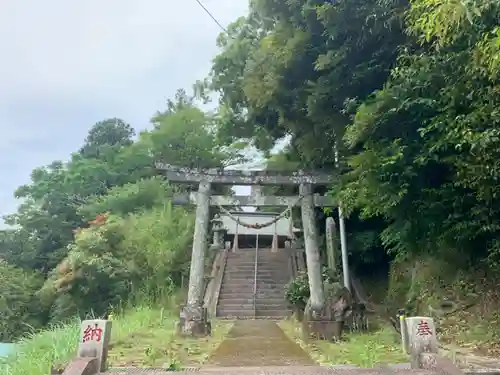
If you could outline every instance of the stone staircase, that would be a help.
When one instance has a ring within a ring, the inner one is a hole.
[[[270,249],[259,249],[257,259],[257,277],[255,303],[254,307],[255,259],[255,249],[241,249],[236,252],[227,254],[228,256],[218,301],[217,312],[217,317],[231,319],[249,319],[256,318],[279,319],[285,318],[291,314],[284,297],[284,289],[290,278],[287,254],[282,250],[272,253]]]

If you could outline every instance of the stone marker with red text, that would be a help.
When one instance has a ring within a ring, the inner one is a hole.
[[[111,332],[111,321],[107,320],[86,320],[82,322],[78,348],[77,357],[81,358],[90,357],[94,357],[98,359],[99,368],[102,373],[106,370],[106,365]]]
[[[429,317],[407,317],[406,321],[408,336],[408,342],[412,365],[413,368],[420,368],[420,354],[425,353],[438,353],[438,344],[435,326],[433,319]]]

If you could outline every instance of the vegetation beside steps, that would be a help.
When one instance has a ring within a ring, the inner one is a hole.
[[[345,341],[339,343],[335,343],[323,340],[303,340],[301,332],[301,325],[294,319],[288,319],[279,323],[285,334],[300,345],[314,360],[323,365],[352,365],[362,367],[370,368],[378,365],[408,362],[408,357],[403,352],[396,333],[391,327],[382,325],[378,327],[374,327],[369,333],[345,333]]]
[[[232,326],[232,321],[212,321],[212,336],[201,339],[180,338],[176,334],[176,326],[178,319],[178,314],[174,310],[146,307],[138,307],[129,310],[123,314],[113,318],[112,336],[109,355],[109,367],[153,367],[176,368],[198,366],[203,363],[224,338]],[[75,356],[80,326],[80,322],[76,320],[65,325],[55,326],[50,329],[24,339],[20,341],[18,349],[19,354],[0,362],[0,375],[49,375],[53,367],[58,370],[62,370],[71,358]]]
[[[212,335],[204,338],[183,338],[176,334],[176,326],[179,319],[177,314],[173,314],[163,317],[161,311],[151,311],[144,325],[135,330],[131,330],[124,327],[112,342],[109,357],[109,367],[136,367],[141,368],[145,367],[179,369],[186,367],[196,367],[204,363],[213,351],[218,347],[229,331],[232,325],[231,321],[212,321]]]

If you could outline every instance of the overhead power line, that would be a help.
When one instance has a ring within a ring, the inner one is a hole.
[[[220,23],[217,19],[204,5],[200,0],[195,0],[198,4],[211,18],[219,27],[222,30],[226,33],[228,33],[227,29]]]

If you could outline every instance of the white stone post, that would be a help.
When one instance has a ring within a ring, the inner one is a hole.
[[[406,314],[404,310],[405,309],[400,309],[398,312],[397,316],[399,320],[401,337],[401,342],[402,350],[404,354],[408,354],[408,331],[406,321]]]
[[[112,323],[108,320],[82,320],[77,353],[77,357],[80,358],[89,358],[87,357],[97,358],[98,362],[98,367],[100,372],[105,372],[107,368],[107,362],[108,352],[111,334]]]
[[[332,270],[337,272],[337,268],[336,264],[337,260],[337,248],[336,227],[334,219],[331,217],[326,217],[326,243],[327,253],[328,267]]]
[[[438,354],[438,344],[435,326],[433,319],[429,317],[409,317],[405,319],[408,333],[408,342],[412,368],[421,368],[421,354],[428,353]]]

